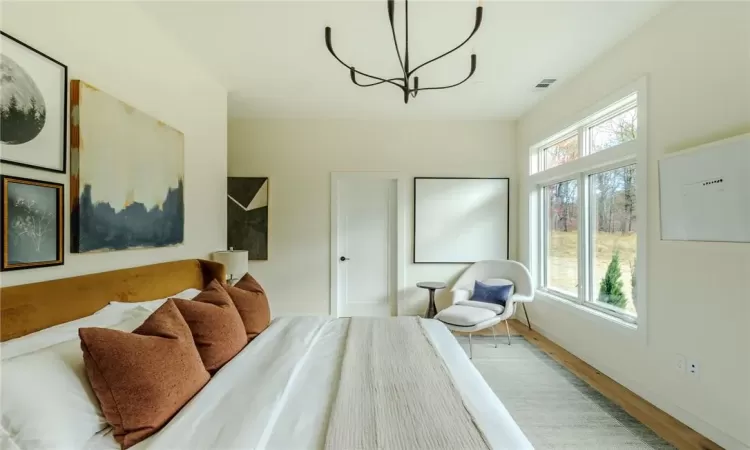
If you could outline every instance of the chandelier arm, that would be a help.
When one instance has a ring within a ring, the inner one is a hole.
[[[401,85],[396,83],[391,80],[379,77],[362,72],[347,64],[338,57],[334,51],[332,47],[331,40],[331,28],[326,26],[325,31],[325,35],[326,45],[329,51],[336,60],[351,71],[361,75],[367,77],[377,80],[383,83],[389,83],[400,88],[401,89],[405,88]]]
[[[393,79],[389,79],[372,83],[367,84],[363,84],[355,81],[354,83],[358,86],[363,87],[369,87],[379,85],[390,82],[399,80],[403,80],[400,78],[391,78]],[[403,89],[404,88],[400,85],[396,83],[391,83],[394,84],[401,89]]]
[[[464,46],[476,33],[481,25],[483,13],[483,7],[480,6],[476,8],[476,14],[475,25],[473,30],[469,36],[462,42],[457,46],[450,50],[428,61],[423,63],[416,67],[412,70],[407,73],[409,77],[414,73],[421,68],[450,54]]]
[[[408,90],[408,81],[411,75],[409,71],[410,60],[409,59],[409,5],[408,0],[404,0],[405,22],[405,50],[404,67],[405,73],[404,77],[406,80],[406,86]],[[408,94],[407,97],[408,100]]]
[[[355,75],[357,71],[352,67],[350,70],[350,77],[353,83],[361,87],[369,87],[378,85],[390,82],[401,81],[404,80],[399,77],[395,78],[385,79],[376,82],[364,84],[357,81]],[[395,83],[391,84],[396,84],[399,88],[403,89],[402,85]]]
[[[439,90],[451,88],[458,86],[469,80],[475,72],[476,68],[476,55],[472,53],[471,58],[471,69],[469,74],[461,81],[457,83],[451,85],[436,87],[419,88],[419,91],[434,90]]]
[[[397,40],[395,31],[394,18],[394,0],[387,0],[388,11],[390,26],[392,31],[392,35],[394,43],[400,66],[404,75],[404,79],[408,78],[406,71]]]

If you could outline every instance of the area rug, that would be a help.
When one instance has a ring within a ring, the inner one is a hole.
[[[578,378],[535,346],[520,336],[511,337],[512,345],[508,346],[507,336],[497,336],[498,348],[494,348],[493,337],[473,336],[473,363],[516,421],[536,449],[674,449],[669,444],[618,406]],[[468,337],[462,336],[457,339],[468,355]]]

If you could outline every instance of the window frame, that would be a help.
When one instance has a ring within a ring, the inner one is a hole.
[[[547,255],[549,252],[549,239],[550,233],[549,222],[550,214],[547,191],[551,186],[565,182],[573,181],[577,181],[577,203],[579,203],[579,218],[578,223],[580,229],[580,180],[577,178],[568,178],[551,183],[549,183],[539,186],[539,190],[542,201],[539,203],[542,209],[540,213],[540,237],[544,241],[541,247],[543,254]],[[579,271],[579,281],[577,285],[578,292],[574,295],[570,293],[552,286],[548,286],[549,282],[549,275],[548,258],[541,258],[541,270],[540,287],[544,286],[544,290],[550,292],[559,297],[574,302],[579,303],[579,298],[581,298],[580,273]],[[577,250],[579,265],[578,269],[580,272],[580,241]]]
[[[559,300],[564,304],[572,304],[592,317],[604,317],[631,328],[644,329],[647,319],[646,294],[647,190],[647,103],[646,78],[642,79],[612,94],[580,115],[581,119],[559,128],[558,132],[530,147],[528,181],[530,233],[529,238],[530,267],[536,286],[542,297]],[[635,230],[637,237],[635,276],[637,280],[634,303],[637,316],[596,303],[594,279],[595,249],[594,245],[595,235],[591,230],[595,220],[595,209],[590,206],[592,200],[591,175],[635,164],[636,214],[637,219]],[[578,296],[574,297],[548,285],[549,212],[546,188],[552,185],[574,179],[578,181]],[[597,151],[592,151],[591,129],[635,107],[637,116],[637,134],[635,139]],[[571,137],[578,134],[579,158],[545,170],[546,159],[544,152],[548,148]]]
[[[556,166],[548,168],[546,166],[547,159],[545,153],[548,149],[577,136],[578,138],[578,152],[579,156],[575,159],[580,159],[582,155],[581,154],[582,146],[581,141],[581,137],[578,130],[571,130],[570,132],[560,137],[554,141],[547,144],[539,149],[539,172],[543,171],[558,167],[563,164]]]
[[[590,154],[592,154],[608,150],[611,148],[633,141],[627,141],[617,145],[600,150],[592,151],[591,134],[592,129],[618,116],[634,109],[637,111],[637,94],[636,97],[632,102],[626,103],[608,114],[589,124],[585,128],[585,139],[587,144],[586,147]]]
[[[578,151],[579,157],[572,161],[578,161],[604,151],[619,147],[638,140],[639,135],[633,140],[595,152],[591,152],[590,133],[591,128],[599,125],[615,117],[636,107],[640,118],[640,110],[638,106],[639,92],[634,91],[568,127],[531,147],[532,154],[536,153],[536,157],[531,160],[536,160],[536,164],[532,164],[532,175],[548,171],[572,163],[570,162],[550,168],[545,167],[546,159],[544,153],[546,149],[565,141],[578,134]]]
[[[587,306],[598,310],[603,313],[614,315],[619,319],[633,324],[637,323],[637,317],[621,311],[613,307],[608,307],[595,301],[594,296],[596,292],[595,280],[593,275],[594,271],[595,257],[595,233],[591,233],[591,227],[596,221],[595,213],[596,209],[590,206],[592,199],[593,192],[591,188],[591,176],[600,173],[618,169],[630,166],[635,166],[636,174],[636,178],[639,171],[636,157],[631,160],[619,161],[609,166],[601,167],[581,174],[587,179],[587,184],[586,193],[588,202],[587,227],[586,235],[588,236],[587,242],[588,246],[585,264],[587,264],[587,286],[590,296],[588,301],[584,300]],[[640,239],[637,221],[636,226],[636,239]],[[637,311],[638,305],[635,305]],[[600,151],[607,151],[607,149]]]

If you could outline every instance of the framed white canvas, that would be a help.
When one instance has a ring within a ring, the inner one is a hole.
[[[470,178],[416,177],[414,181],[414,210],[413,263],[472,263],[484,260],[508,260],[509,253],[509,178]]]

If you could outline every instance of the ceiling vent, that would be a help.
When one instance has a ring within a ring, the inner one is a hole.
[[[535,86],[535,88],[540,89],[545,89],[547,88],[556,81],[556,79],[550,78],[546,78],[542,80]]]

